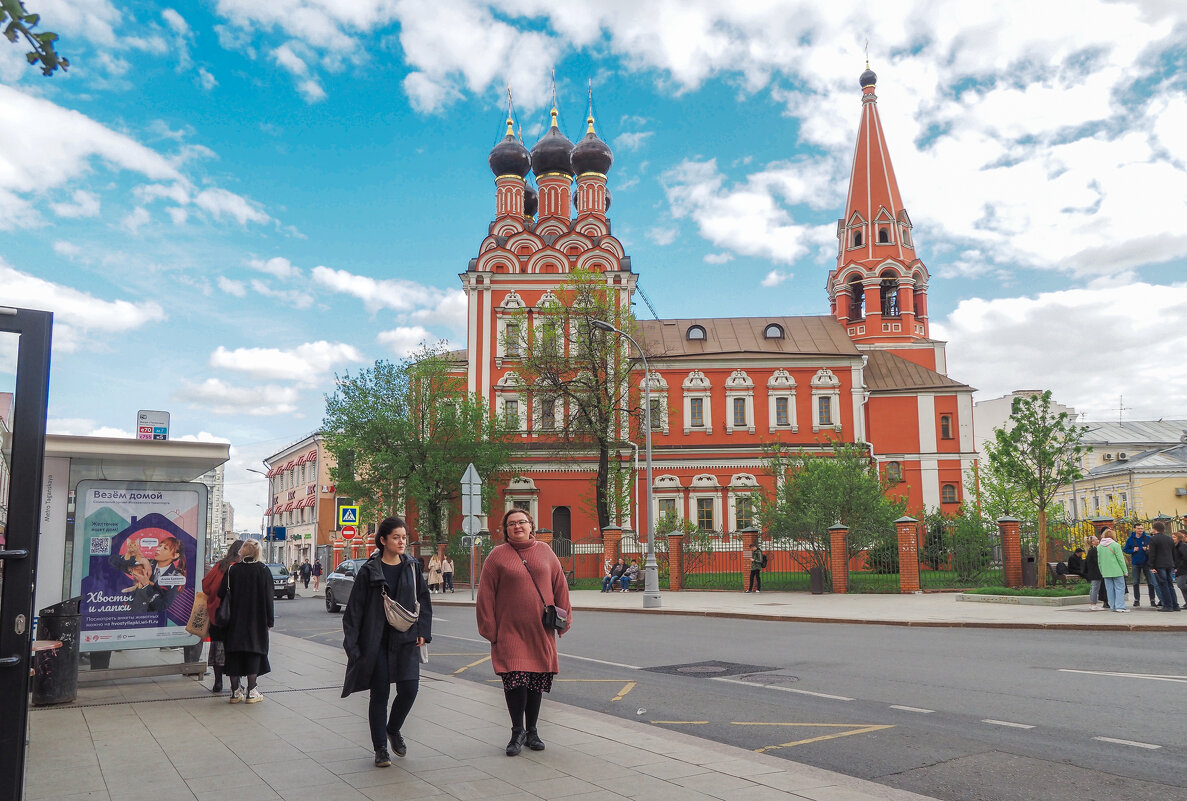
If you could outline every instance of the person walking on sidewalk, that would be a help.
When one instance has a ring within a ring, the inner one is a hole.
[[[1088,550],[1085,559],[1084,577],[1090,583],[1090,611],[1098,609],[1098,599],[1103,601],[1103,606],[1106,610],[1110,608],[1105,590],[1103,586],[1103,580],[1098,561],[1098,551],[1099,539],[1090,534],[1085,540]]]
[[[225,671],[230,678],[231,703],[257,703],[263,700],[256,686],[258,677],[270,672],[268,631],[274,626],[274,586],[271,571],[260,559],[260,543],[255,540],[245,540],[240,550],[241,562],[227,568],[226,579],[218,592],[220,603],[231,603],[230,621],[227,625]],[[247,678],[246,692],[239,687],[242,676]]]
[[[1100,572],[1107,591],[1109,606],[1116,612],[1128,612],[1125,603],[1125,579],[1128,573],[1125,557],[1122,547],[1114,538],[1114,529],[1108,528],[1103,530],[1099,545],[1096,550]]]
[[[239,561],[239,553],[244,541],[236,540],[229,545],[225,556],[210,569],[202,579],[202,588],[207,600],[207,612],[209,620],[208,635],[210,639],[210,662],[214,676],[214,681],[211,689],[212,693],[220,694],[223,690],[223,680],[226,654],[225,645],[226,629],[215,624],[216,614],[221,601],[218,593],[223,584],[227,572],[232,565]]]
[[[453,583],[454,567],[454,563],[450,556],[447,554],[442,562],[443,593],[447,591],[451,593],[455,592]]]
[[[1157,581],[1149,565],[1148,553],[1149,545],[1149,538],[1145,533],[1144,525],[1138,522],[1124,544],[1124,553],[1131,556],[1134,603],[1135,608],[1140,607],[1140,578],[1145,575],[1150,606],[1157,606],[1156,591]]]
[[[1175,545],[1174,552],[1176,579],[1176,583],[1183,597],[1183,602],[1180,606],[1180,610],[1187,609],[1187,530],[1180,529],[1173,534]]]
[[[569,615],[567,631],[573,621],[566,577],[558,559],[549,545],[536,541],[532,517],[523,510],[514,507],[504,515],[502,526],[505,542],[493,548],[483,565],[476,603],[476,618],[480,635],[491,643],[491,660],[494,671],[501,677],[512,726],[511,738],[506,747],[507,756],[517,756],[524,745],[537,752],[546,749],[538,734],[537,727],[543,692],[549,692],[559,668],[556,639],[560,634],[553,629],[545,629],[541,619],[546,605],[552,605]]]
[[[315,559],[311,571],[314,583],[314,587],[315,593],[318,589],[321,575],[322,575],[323,569],[319,559]]]
[[[1165,530],[1165,522],[1158,520],[1152,524],[1155,533],[1150,537],[1148,549],[1148,563],[1156,579],[1159,598],[1163,612],[1176,612],[1180,609],[1174,589],[1174,542]]]
[[[748,588],[745,592],[753,592],[757,593],[761,592],[761,571],[765,566],[767,561],[766,556],[761,547],[761,543],[756,541],[754,548],[751,554],[751,559]]]
[[[369,690],[368,719],[376,767],[391,766],[388,744],[397,756],[404,757],[408,749],[400,731],[418,694],[420,673],[420,649],[431,641],[432,608],[429,590],[418,561],[406,553],[409,536],[406,523],[398,517],[388,517],[379,524],[374,540],[376,551],[359,569],[343,615],[344,647],[348,660],[341,698],[362,690]],[[385,595],[408,610],[420,609],[417,621],[403,633],[388,623],[385,610]],[[393,682],[396,686],[396,696],[389,713],[387,704]]]
[[[442,560],[438,554],[434,553],[428,562],[427,571],[427,580],[430,593],[442,591],[443,573]]]
[[[312,566],[307,558],[300,566],[299,570],[299,574],[303,584],[304,588],[308,589],[312,573]]]

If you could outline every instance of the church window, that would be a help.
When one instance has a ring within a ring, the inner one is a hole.
[[[879,244],[890,244],[890,233],[889,228],[885,226],[881,226],[878,231],[878,240]]]
[[[818,424],[821,426],[828,426],[833,424],[832,419],[832,398],[829,396],[818,397]]]
[[[661,430],[664,428],[663,415],[663,400],[654,398],[650,400],[649,415],[649,424],[652,430]]]
[[[779,324],[768,324],[764,331],[764,337],[768,339],[782,339],[784,336],[784,330]]]
[[[706,331],[701,325],[693,325],[688,328],[687,333],[687,340],[706,340]]]
[[[526,499],[516,499],[512,501],[512,508],[521,511],[530,513],[531,505],[531,501]]]
[[[849,282],[850,304],[850,319],[859,320],[864,317],[864,288],[861,279],[856,277]]]
[[[658,517],[676,516],[676,498],[661,498],[657,500]]]
[[[940,418],[940,433],[941,439],[953,439],[952,422],[952,416],[944,414]]]
[[[863,239],[861,231],[856,231],[853,236],[853,247],[861,247],[863,243]]]
[[[682,383],[683,395],[683,405],[684,433],[688,434],[695,430],[713,434],[711,406],[711,384],[702,371],[693,369]],[[727,428],[732,418],[726,416]],[[727,394],[727,406],[729,402]]]
[[[903,479],[903,473],[902,464],[897,461],[889,461],[887,465],[886,475],[887,481],[893,484],[899,484]]]
[[[706,532],[715,531],[714,499],[710,497],[708,498],[702,497],[696,499],[697,527],[699,531]]]
[[[789,397],[775,397],[775,422],[777,426],[787,426],[790,424],[789,411]]]
[[[556,419],[555,414],[556,407],[555,400],[551,398],[545,398],[540,401],[540,429],[550,431],[555,429],[555,423]]]
[[[509,357],[517,357],[521,355],[520,326],[519,322],[508,322],[505,327],[505,354]]]
[[[704,398],[690,398],[690,424],[695,427],[704,427]]]
[[[519,415],[518,406],[518,400],[508,399],[504,401],[504,416],[508,424],[518,425],[518,419]]]
[[[953,484],[944,484],[941,489],[941,503],[950,504],[957,503],[958,499],[956,486]]]
[[[748,424],[746,410],[746,399],[743,397],[735,397],[733,400],[733,427],[746,427]]]
[[[898,280],[896,274],[889,272],[883,273],[880,288],[881,312],[884,317],[897,317],[901,315],[898,303]]]
[[[904,226],[901,230],[901,239],[904,245],[911,247],[911,239],[909,229]]]
[[[754,527],[754,516],[753,499],[748,495],[738,495],[735,500],[735,508],[736,530],[740,530]]]

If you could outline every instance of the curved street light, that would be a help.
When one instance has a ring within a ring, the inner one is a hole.
[[[655,556],[655,528],[653,518],[652,442],[651,431],[650,370],[644,351],[636,340],[625,332],[607,322],[599,320],[591,320],[589,325],[601,330],[618,334],[631,343],[638,351],[642,360],[645,372],[644,389],[644,413],[646,460],[646,489],[648,525],[647,548],[644,570],[644,581],[643,608],[659,608],[663,604],[658,584],[658,568]]]

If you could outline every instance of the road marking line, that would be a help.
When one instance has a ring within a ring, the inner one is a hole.
[[[897,705],[890,705],[890,708],[898,710],[926,714],[930,714],[934,712],[934,710],[909,706]]]
[[[796,727],[818,727],[841,728],[865,727],[873,724],[835,723],[814,723],[792,722],[760,722],[730,721],[731,725],[748,726],[773,726]]]
[[[866,733],[893,728],[893,725],[871,725],[849,731],[831,734],[763,747],[755,750],[759,753],[764,753],[783,748],[788,748],[810,743],[824,741],[853,735]]]
[[[1152,750],[1161,749],[1160,745],[1151,744],[1128,740],[1105,737],[1094,737],[1093,739],[1098,741],[1129,746]]]
[[[575,655],[558,652],[558,656],[615,667],[632,670],[641,670],[644,669],[638,666]],[[437,634],[436,637],[448,638],[487,645],[487,641],[483,639],[470,638],[451,635]]]
[[[471,668],[491,660],[491,655],[487,655],[482,658],[465,666],[454,671],[454,675],[459,674]]]
[[[705,725],[709,723],[709,721],[680,721],[658,720],[652,720],[650,723],[660,725]]]
[[[618,694],[610,700],[613,702],[619,701],[632,690],[636,687],[636,681],[628,681],[623,687]]]
[[[1024,729],[1032,729],[1036,726],[1031,725],[1005,721],[990,719],[983,719],[981,722],[988,724]]]
[[[1142,674],[1071,669],[1058,669],[1059,672],[1065,672],[1112,677],[1134,678],[1161,681],[1166,681],[1178,683],[1187,683],[1187,676],[1151,674]]]
[[[752,688],[764,688],[834,700],[845,701],[854,701],[854,698],[817,692],[794,688],[743,681],[726,677],[709,677],[710,680],[741,685]]]

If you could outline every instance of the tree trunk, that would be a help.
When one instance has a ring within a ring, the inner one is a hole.
[[[1045,507],[1039,507],[1038,512],[1038,553],[1036,569],[1037,583],[1038,588],[1047,588],[1047,577],[1046,570],[1048,549],[1047,534],[1047,516]]]
[[[598,470],[596,480],[595,498],[599,529],[603,530],[611,524],[608,499],[609,449],[605,443],[599,443]]]

